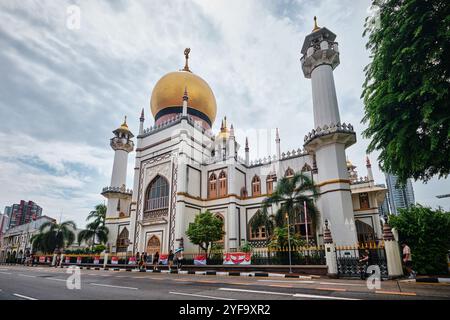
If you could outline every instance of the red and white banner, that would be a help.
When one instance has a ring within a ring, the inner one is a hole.
[[[46,259],[46,257],[44,256],[40,256],[39,259],[39,263],[45,263]]]
[[[94,258],[94,262],[92,263],[96,264],[99,264],[100,262],[100,256],[95,256]]]
[[[66,257],[65,259],[65,263],[68,264],[70,263],[70,257]]]
[[[194,257],[194,265],[206,265],[207,263],[206,255],[198,255]]]
[[[75,263],[80,264],[82,263],[82,258],[81,257],[77,257],[77,262]]]
[[[235,253],[225,253],[224,256],[223,264],[230,265],[247,265],[251,264],[251,253],[237,252]]]
[[[118,264],[118,257],[113,257],[115,256],[111,257],[111,264]]]
[[[53,257],[47,257],[46,263],[47,262],[48,263],[52,263],[52,261]]]
[[[168,263],[168,254],[160,254],[159,263],[163,265],[167,265]]]
[[[130,257],[128,263],[130,265],[135,265],[136,263],[136,257]]]

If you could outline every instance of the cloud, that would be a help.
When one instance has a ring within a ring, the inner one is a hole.
[[[25,198],[36,201],[50,214],[57,215],[60,210],[82,225],[88,210],[103,199],[98,192],[109,183],[113,154],[109,146],[111,131],[119,125],[127,113],[129,127],[136,133],[141,107],[146,109],[146,126],[153,124],[148,108],[151,90],[159,78],[166,73],[182,68],[184,61],[183,51],[186,46],[191,48],[190,68],[207,81],[214,91],[218,105],[218,117],[213,129],[218,130],[221,117],[226,116],[239,133],[255,132],[260,129],[280,128],[282,150],[286,151],[302,147],[304,135],[313,127],[311,82],[303,77],[299,60],[302,42],[313,26],[312,16],[318,15],[319,26],[326,26],[337,34],[341,53],[341,64],[334,73],[342,120],[353,124],[358,132],[358,143],[346,152],[364,175],[365,150],[368,142],[361,138],[363,106],[360,96],[364,76],[363,69],[370,61],[362,36],[364,19],[368,12],[370,1],[283,0],[212,1],[206,0],[161,1],[53,0],[18,2],[9,0],[0,2],[0,73],[5,76],[0,79],[0,118],[4,119],[0,128],[1,153],[0,158],[1,204],[7,205]],[[415,184],[417,200],[434,206],[439,203],[450,208],[450,200],[437,200],[433,195],[438,190],[449,189],[449,181],[433,181],[424,187]],[[73,3],[81,7],[81,30],[70,30],[66,27],[67,7]],[[251,157],[262,157],[260,145],[254,134],[250,139]],[[128,183],[131,187],[134,158],[129,158]],[[374,172],[378,182],[385,182],[382,173],[375,167]],[[246,137],[240,135],[236,138],[243,145]],[[370,156],[374,164],[377,153]]]

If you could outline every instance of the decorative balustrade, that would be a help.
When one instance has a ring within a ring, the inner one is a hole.
[[[196,121],[192,116],[188,115],[187,117],[183,117],[182,114],[177,114],[177,115],[157,125],[156,124],[144,130],[143,134],[146,136],[153,134],[173,125],[180,123],[183,118],[187,119],[188,123],[194,127],[198,129],[209,138],[213,138],[214,136],[211,132],[210,130],[206,130],[199,121]]]
[[[105,193],[113,192],[118,193],[122,193],[132,195],[132,189],[127,189],[124,187],[117,187],[107,186],[109,187],[104,187],[102,191],[102,194]]]
[[[350,184],[354,185],[359,184],[368,183],[369,181],[368,177],[366,176],[364,177],[359,177],[359,180],[357,177],[355,180],[351,180]]]
[[[309,142],[318,137],[323,136],[334,133],[355,133],[354,130],[353,126],[350,124],[344,124],[346,123],[341,124],[338,122],[337,124],[325,125],[321,128],[321,127],[314,129],[306,135],[305,134],[304,140],[305,144],[309,143]]]

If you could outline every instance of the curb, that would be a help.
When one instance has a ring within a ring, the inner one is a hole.
[[[420,278],[416,279],[412,279],[410,280],[415,280],[410,282],[426,283],[450,283],[450,278]]]

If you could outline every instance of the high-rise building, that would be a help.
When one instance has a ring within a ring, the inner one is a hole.
[[[10,228],[31,222],[42,215],[42,208],[32,201],[27,201],[21,200],[19,204],[14,204],[10,207],[5,207],[5,212],[7,208],[10,213],[9,216],[10,217],[9,222],[9,228]]]
[[[381,218],[387,218],[387,217],[390,213],[389,202],[387,194],[386,195],[386,196],[381,204],[380,206],[379,204],[378,210]],[[386,188],[386,185],[384,184],[378,184],[380,185],[376,185],[376,186],[384,188]]]
[[[397,176],[390,174],[386,173],[386,181],[388,189],[388,195],[390,210],[391,214],[399,214],[398,209],[407,208],[415,204],[415,200],[413,187],[410,179],[408,179],[405,185],[401,186],[397,185],[398,180]]]

